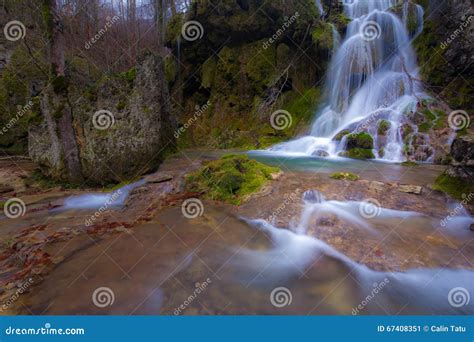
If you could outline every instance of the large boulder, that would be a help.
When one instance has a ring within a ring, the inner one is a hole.
[[[446,172],[449,176],[460,178],[470,182],[474,183],[474,136],[465,136],[463,137],[459,137],[454,140],[451,146],[451,155],[453,160],[450,166]]]
[[[164,76],[163,62],[161,57],[149,54],[143,57],[132,70],[110,78],[96,86],[85,89],[83,84],[75,84],[70,91],[73,105],[73,118],[83,175],[88,184],[108,184],[136,178],[145,172],[156,168],[163,159],[166,152],[173,147],[175,140],[173,134],[175,127],[174,119],[170,114],[169,96]],[[29,129],[29,154],[33,160],[37,162],[45,175],[60,180],[64,179],[64,167],[63,156],[57,154],[51,147],[51,139],[46,122],[42,122]]]

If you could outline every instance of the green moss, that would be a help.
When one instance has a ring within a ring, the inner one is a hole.
[[[42,5],[41,9],[44,23],[46,27],[46,34],[48,39],[51,39],[53,35],[54,21],[54,17],[50,10],[50,7],[49,2],[52,0],[44,0],[42,4]]]
[[[427,122],[423,123],[418,126],[418,131],[422,133],[428,133],[432,126],[431,123]]]
[[[173,55],[168,55],[164,60],[164,64],[165,76],[166,80],[170,83],[172,83],[176,80],[177,76],[177,70],[178,66]]]
[[[216,61],[214,57],[210,57],[210,58],[206,60],[207,61],[203,63],[201,71],[201,86],[204,88],[210,89],[212,86],[214,82],[215,75],[216,69]]]
[[[385,154],[385,150],[383,147],[379,149],[378,153],[381,158],[383,158]]]
[[[370,134],[365,132],[360,132],[362,133],[354,133],[350,134],[347,138],[347,148],[350,149],[354,148],[367,149],[373,149],[373,139],[371,135]]]
[[[310,123],[314,115],[315,110],[319,102],[320,96],[320,88],[310,88],[305,90],[302,94],[295,92],[287,96],[288,102],[282,107],[286,110],[292,115],[293,123],[293,130],[289,133],[293,135],[298,132],[297,130]]]
[[[249,195],[260,190],[271,178],[271,174],[279,171],[279,168],[270,167],[251,159],[244,155],[227,155],[218,160],[210,162],[199,170],[186,177],[186,186],[187,190],[195,192],[203,193],[204,198],[215,200],[224,201],[238,205]]]
[[[466,182],[459,178],[452,177],[443,172],[436,180],[434,186],[433,184],[433,189],[441,191],[457,199],[462,200],[464,196],[468,193],[472,192],[473,188],[473,185]]]
[[[65,181],[61,181],[48,178],[43,175],[39,169],[37,169],[32,172],[30,176],[24,180],[26,187],[36,186],[42,189],[49,189],[53,188],[58,187],[65,189],[82,189],[86,187],[82,186],[78,187]]]
[[[435,111],[437,115],[437,118],[434,122],[434,129],[440,129],[444,128],[448,126],[446,115],[447,114],[443,111],[439,109],[436,109]]]
[[[312,39],[314,43],[315,44],[320,48],[324,50],[328,50],[328,51],[332,50],[334,42],[333,39],[333,33],[331,25],[325,22],[320,21],[315,28],[312,33]]]
[[[378,134],[381,135],[385,135],[390,128],[391,127],[391,123],[389,121],[385,120],[381,120],[379,123],[378,128]]]
[[[355,181],[359,179],[360,177],[357,175],[353,173],[349,172],[337,172],[330,175],[330,178],[340,180],[346,180]]]
[[[131,85],[132,85],[136,77],[136,75],[137,71],[135,67],[132,67],[132,68],[124,72],[118,73],[117,77],[118,76],[121,80],[122,79],[126,81]]]
[[[341,155],[349,158],[358,159],[371,159],[375,158],[375,157],[372,150],[371,149],[353,148],[348,150],[341,153]]]
[[[436,119],[437,117],[438,116],[434,113],[428,108],[427,108],[423,110],[422,113],[425,117],[427,120],[432,121]]]
[[[430,85],[442,90],[440,93],[437,89],[437,95],[445,98],[452,108],[472,108],[472,97],[474,97],[474,89],[472,86],[473,80],[467,77],[457,77],[447,66],[446,60],[450,60],[444,55],[451,49],[447,48],[443,49],[441,43],[447,38],[443,36],[444,30],[439,30],[437,26],[439,24],[430,20],[425,20],[423,32],[413,41],[419,60],[421,61],[421,74],[424,80]]]
[[[335,142],[336,141],[338,141],[342,140],[343,137],[351,133],[350,132],[349,130],[344,130],[340,132],[334,137]]]
[[[257,93],[262,93],[270,84],[276,76],[277,72],[275,68],[276,64],[276,49],[274,45],[269,46],[266,50],[261,48],[265,41],[263,40],[243,46],[240,50],[240,55],[239,57],[244,74]]]
[[[118,103],[116,105],[116,109],[120,111],[124,109],[126,107],[127,103],[128,102],[124,99],[120,99]]]
[[[344,13],[338,13],[334,15],[332,15],[330,16],[329,21],[333,23],[340,32],[344,31],[351,21],[351,19],[347,17]]]
[[[224,86],[226,81],[230,81],[238,74],[240,69],[239,62],[239,50],[235,48],[231,48],[226,46],[221,49],[218,55],[218,63],[217,68],[218,72],[217,75],[224,78],[223,84]]]
[[[168,45],[174,45],[178,39],[181,35],[181,32],[183,24],[184,14],[182,13],[178,13],[175,15],[168,21],[165,34],[165,40]]]

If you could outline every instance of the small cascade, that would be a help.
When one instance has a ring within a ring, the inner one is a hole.
[[[125,203],[132,190],[146,183],[144,179],[137,182],[126,185],[114,191],[106,193],[100,193],[79,195],[70,197],[65,200],[63,206],[58,209],[61,210],[94,210],[102,208],[121,208]]]
[[[316,0],[315,3],[321,17],[325,15],[325,12],[321,2],[321,0]]]
[[[397,0],[345,0],[344,5],[345,15],[351,19],[343,42],[338,43],[338,32],[334,28],[335,46],[339,46],[332,57],[325,86],[327,98],[317,114],[309,136],[274,146],[270,150],[285,154],[326,156],[337,157],[345,150],[343,135],[366,133],[370,134],[373,140],[372,152],[376,158],[399,163],[407,158],[404,152],[405,138],[403,126],[407,124],[407,114],[417,111],[420,101],[428,97],[424,92],[418,76],[418,68],[415,54],[411,46],[411,40],[423,30],[423,8],[418,5]],[[335,138],[343,132],[342,137]],[[428,156],[424,161],[430,161]]]
[[[331,26],[333,35],[333,52],[335,53],[339,47],[341,43],[341,36],[338,31],[335,25],[331,23],[328,24]]]
[[[303,198],[304,208],[296,227],[288,229],[276,227],[265,220],[245,220],[249,225],[262,232],[273,241],[271,247],[266,250],[254,250],[240,247],[236,249],[230,262],[233,266],[238,268],[239,279],[263,286],[275,285],[300,279],[313,267],[324,267],[324,256],[337,260],[345,265],[347,269],[357,280],[361,293],[365,294],[370,293],[376,283],[384,282],[384,287],[378,296],[379,303],[398,303],[403,306],[417,310],[424,309],[434,313],[453,314],[474,314],[474,303],[461,307],[451,306],[446,298],[451,289],[456,286],[461,286],[471,293],[474,292],[472,280],[474,274],[472,270],[442,268],[430,269],[425,268],[409,269],[403,272],[391,272],[377,271],[355,261],[317,237],[306,235],[311,221],[316,223],[321,215],[333,215],[356,227],[374,232],[376,224],[402,220],[407,223],[412,220],[429,219],[418,213],[377,207],[377,215],[370,215],[368,203],[351,201],[347,202],[327,200],[317,191],[310,190],[304,193]],[[468,226],[474,221],[465,211],[459,210],[458,215],[449,227],[445,226],[446,232],[458,234],[456,231],[468,230]],[[359,212],[362,205],[365,209],[365,215]],[[453,227],[462,220],[464,224]],[[372,309],[377,310],[377,304]],[[395,227],[400,225],[394,222]],[[437,229],[435,224],[432,229]],[[369,313],[372,308],[367,308]]]

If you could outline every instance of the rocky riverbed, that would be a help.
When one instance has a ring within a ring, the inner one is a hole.
[[[157,172],[145,177],[145,181],[128,188],[109,189],[109,194],[131,191],[120,207],[109,206],[65,208],[65,203],[78,196],[104,193],[96,189],[66,190],[59,187],[44,189],[29,181],[33,168],[28,160],[3,160],[2,171],[10,178],[2,187],[2,198],[21,198],[26,208],[24,216],[13,219],[3,216],[0,221],[2,281],[1,301],[3,313],[44,314],[162,314],[177,314],[326,313],[348,314],[365,289],[356,276],[347,278],[356,268],[365,267],[376,274],[399,272],[409,274],[415,270],[471,270],[474,253],[473,232],[469,230],[469,215],[457,209],[458,203],[429,186],[445,168],[426,165],[417,166],[415,174],[410,167],[381,164],[360,169],[358,180],[332,179],[331,175],[337,166],[317,171],[297,171],[289,165],[280,164],[282,171],[261,189],[238,206],[203,199],[196,215],[183,215],[183,201],[201,198],[202,194],[185,191],[184,176],[218,155],[193,151],[168,159]],[[290,242],[304,219],[308,204],[302,200],[304,192],[314,189],[318,202],[334,209],[309,216],[303,236],[309,237],[328,245],[334,251],[306,260],[301,266],[298,260],[306,254],[304,241],[294,254],[289,245],[275,255],[273,235],[255,228],[247,219],[262,219],[293,234],[284,240]],[[268,302],[268,292],[278,284],[284,284],[293,290],[295,304],[280,312]],[[114,303],[102,307],[93,301],[93,291],[104,287],[111,289]],[[286,275],[276,280],[266,273],[274,267],[273,261],[290,263],[276,267],[274,274],[281,272]],[[272,260],[259,270],[248,268],[259,264],[266,252],[271,252]],[[365,217],[358,214],[361,203],[376,202],[376,207],[367,207],[369,214]],[[177,310],[198,288],[204,293],[181,309]],[[404,304],[383,297],[391,303],[386,310],[400,310]],[[407,305],[405,313],[424,312],[419,306]],[[473,211],[472,205],[465,203],[465,209]],[[380,211],[370,218],[372,208]],[[366,312],[381,313],[376,307]],[[297,270],[296,275],[291,272],[293,262]],[[209,290],[201,290],[204,283]]]

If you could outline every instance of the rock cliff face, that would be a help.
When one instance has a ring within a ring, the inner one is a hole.
[[[474,30],[474,13],[472,0],[450,0],[438,1],[432,0],[430,1],[421,1],[426,9],[425,18],[425,27],[423,33],[416,39],[415,44],[420,62],[421,70],[424,78],[432,87],[433,92],[440,96],[449,103],[451,107],[468,111],[474,109],[474,86]]]
[[[346,23],[339,6],[334,6],[323,21],[314,1],[309,0],[285,2],[252,0],[246,1],[228,0],[220,1],[200,0],[194,2],[190,11],[185,18],[179,15],[172,19],[168,27],[167,44],[174,53],[167,58],[167,75],[171,86],[175,113],[180,113],[180,124],[187,128],[180,137],[180,142],[186,145],[204,145],[223,148],[234,147],[250,148],[267,146],[279,141],[291,138],[311,121],[320,96],[320,89],[334,43],[333,39],[338,29],[342,33]],[[291,115],[292,123],[284,129],[274,129],[270,123],[270,115],[277,110],[286,110]],[[181,29],[191,23],[196,23],[196,39],[188,39]],[[187,125],[190,119],[196,116],[196,107],[209,104],[193,125]]]
[[[78,80],[71,91],[73,107],[74,122],[83,174],[87,184],[109,184],[134,179],[149,170],[156,168],[163,159],[167,151],[174,148],[173,132],[176,126],[169,110],[169,95],[164,79],[163,61],[160,57],[149,55],[142,59],[134,69],[117,77],[111,78],[88,89]],[[57,179],[64,179],[63,157],[51,148],[51,138],[45,121],[30,127],[29,136],[29,154],[47,176]]]

